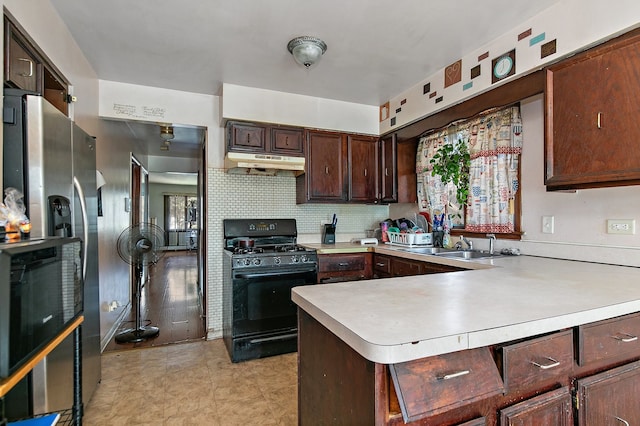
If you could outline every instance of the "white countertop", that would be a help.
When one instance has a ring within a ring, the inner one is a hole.
[[[640,311],[640,268],[618,266],[526,256],[506,256],[488,260],[464,261],[440,258],[441,263],[485,269],[437,274],[297,287],[292,290],[292,300],[368,360],[386,365],[434,355],[505,342],[630,313]],[[402,254],[403,256],[428,261],[436,261],[434,256]],[[378,253],[393,253],[387,247],[375,248]]]

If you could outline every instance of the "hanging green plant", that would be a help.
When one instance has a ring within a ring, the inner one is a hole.
[[[454,142],[442,145],[430,160],[432,167],[432,176],[440,176],[442,183],[452,183],[455,187],[457,191],[456,196],[456,201],[461,208],[466,205],[468,201],[469,182],[470,155],[467,141],[457,138]]]

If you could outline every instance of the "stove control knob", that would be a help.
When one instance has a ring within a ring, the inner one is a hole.
[[[245,266],[249,266],[251,263],[251,259],[247,258],[245,259],[244,260],[244,264]]]
[[[281,258],[279,257],[275,257],[273,260],[274,264],[279,265],[281,262]]]
[[[291,258],[291,262],[294,263],[298,263],[299,261],[298,257],[296,256],[292,256]]]
[[[307,262],[307,257],[304,255],[302,255],[300,259],[300,261],[304,263],[305,262]]]
[[[256,266],[259,266],[262,262],[263,261],[259,258],[257,258],[253,260],[253,264]]]

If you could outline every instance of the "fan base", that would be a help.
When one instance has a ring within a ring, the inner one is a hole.
[[[123,331],[119,333],[115,336],[115,341],[118,343],[131,343],[140,342],[148,339],[157,337],[159,333],[159,327],[148,326],[146,327],[141,327],[138,329],[131,329]]]

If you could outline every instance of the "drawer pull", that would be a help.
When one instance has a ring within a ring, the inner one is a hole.
[[[349,263],[345,262],[340,262],[342,263],[338,263],[338,266],[342,267],[349,266]]]
[[[541,364],[534,361],[530,361],[530,363],[538,367],[543,370],[551,369],[560,365],[560,362],[550,357],[543,357],[546,359],[552,362],[548,364]]]
[[[626,343],[632,342],[638,340],[638,337],[625,333],[618,333],[616,336],[610,336],[619,341]]]
[[[31,59],[22,58],[18,58],[19,61],[28,62],[29,64],[29,73],[27,74],[23,73],[19,73],[20,76],[23,77],[32,77],[33,75],[33,61],[29,60]]]
[[[617,416],[615,416],[616,421],[617,420],[626,426],[627,426],[631,425],[625,420]]]
[[[469,374],[470,372],[470,370],[463,370],[458,372],[442,375],[444,376],[438,376],[437,379],[440,380],[446,380],[451,379]]]
[[[376,263],[376,266],[379,267],[383,267],[386,265],[383,263]]]

